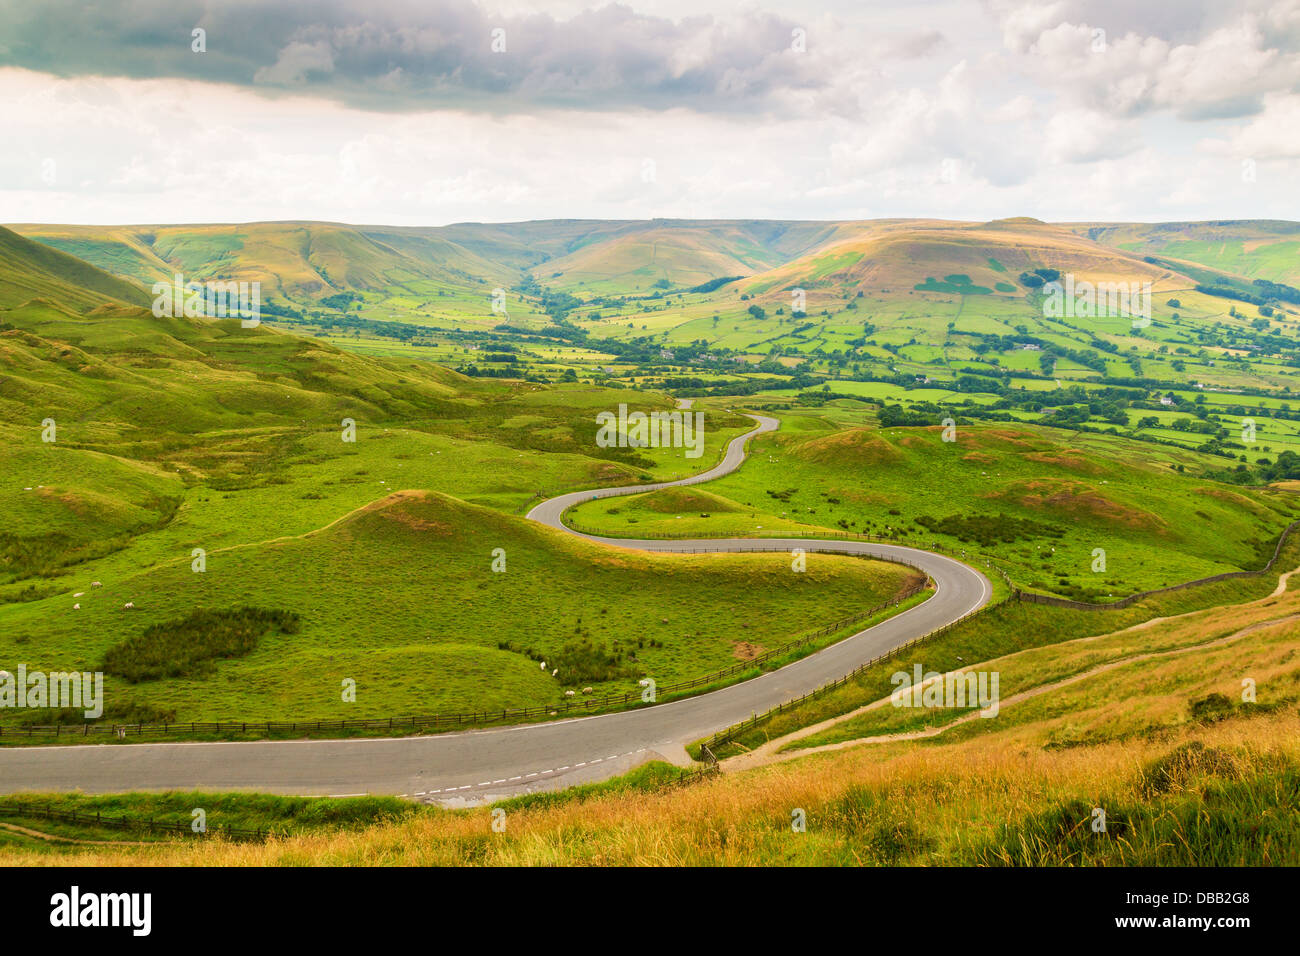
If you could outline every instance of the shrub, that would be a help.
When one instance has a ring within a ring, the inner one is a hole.
[[[170,677],[206,676],[215,672],[215,660],[242,657],[253,651],[264,634],[273,629],[285,634],[298,633],[300,617],[292,612],[245,607],[228,610],[200,610],[178,620],[151,625],[138,635],[111,647],[106,653],[100,669],[133,683]]]

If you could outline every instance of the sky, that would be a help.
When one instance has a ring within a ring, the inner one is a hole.
[[[0,0],[0,221],[113,224],[311,219],[368,224],[423,225],[558,218],[835,219],[930,217],[973,220],[1029,215],[1049,221],[1151,221],[1242,218],[1300,219],[1300,0],[746,0],[631,0],[623,3],[511,0]]]

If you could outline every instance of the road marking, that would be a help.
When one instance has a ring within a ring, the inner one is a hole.
[[[607,490],[595,493],[580,491],[539,504],[527,517],[545,511],[549,515],[535,519],[567,533],[616,546],[666,553],[709,550],[713,553],[726,553],[727,549],[745,550],[746,539],[668,543],[654,543],[640,539],[613,539],[580,534],[565,527],[548,513],[569,500],[574,502],[639,493],[657,488],[702,483],[735,471],[746,459],[745,449],[749,440],[759,434],[778,430],[778,420],[759,417],[757,427],[730,442],[721,462],[704,474],[669,482]],[[980,598],[975,608],[982,607],[994,591],[989,578],[977,570],[954,558],[905,545],[882,545],[869,542],[852,541],[828,550],[877,556],[917,554],[946,567],[953,567],[976,575],[980,583]],[[547,722],[515,727],[487,728],[443,736],[435,734],[420,736],[427,747],[437,747],[440,741],[494,733],[547,732],[555,725]],[[268,741],[194,741],[143,745],[147,748],[199,746],[228,747],[232,744],[247,747],[267,747]],[[344,746],[369,743],[379,746],[392,746],[393,738],[350,739]],[[584,720],[600,720],[619,716],[618,712],[571,718],[563,722],[574,725]],[[701,698],[697,696],[669,702],[660,708],[696,706]],[[341,746],[339,739],[317,739],[298,742],[331,747]],[[577,768],[620,759],[617,755],[576,763]],[[553,769],[528,773],[527,778],[559,773],[572,768],[565,766]],[[478,787],[494,786],[504,782],[516,782],[524,779],[523,774],[503,780],[478,783]],[[471,785],[419,792],[424,795],[472,789]],[[947,590],[936,580],[934,597]],[[331,795],[337,797],[361,797],[365,793]],[[647,748],[643,747],[622,756],[645,753]],[[47,745],[26,749],[35,750],[55,749]],[[713,544],[717,550],[691,546]],[[770,547],[762,550],[779,551],[785,548]],[[849,638],[860,637],[868,631],[861,631]]]

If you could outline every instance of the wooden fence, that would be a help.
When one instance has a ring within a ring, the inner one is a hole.
[[[883,661],[896,657],[900,652],[948,632],[976,616],[1012,600],[1009,596],[999,601],[988,604],[948,624],[919,636],[877,656],[859,666],[847,674],[804,695],[785,702],[761,714],[757,714],[709,737],[701,746],[712,755],[712,750],[728,742],[747,730],[781,713],[799,706],[805,702],[846,684],[867,669]]]
[[[1116,610],[1126,608],[1146,598],[1233,579],[1261,577],[1271,572],[1280,556],[1284,545],[1300,522],[1296,521],[1287,526],[1281,533],[1273,555],[1263,569],[1251,571],[1227,572],[1165,587],[1132,594],[1104,604],[1089,603],[1014,589],[1015,599],[1022,602],[1092,611]]]
[[[217,825],[195,831],[191,823],[158,821],[151,818],[147,819],[124,817],[104,817],[100,811],[61,810],[48,805],[26,804],[0,805],[0,817],[13,816],[59,821],[88,826],[142,833],[170,834],[201,837],[218,835],[237,840],[264,840],[275,831],[263,828],[252,829]]]
[[[697,690],[759,667],[853,624],[870,618],[923,592],[928,585],[927,581],[869,609],[845,617],[754,657],[694,679],[655,687],[654,700],[644,700],[641,688],[623,693],[568,699],[561,703],[440,715],[425,715],[335,720],[185,722],[166,722],[123,724],[69,724],[0,726],[0,737],[54,737],[110,735],[120,738],[143,735],[256,734],[263,735],[355,730],[368,731],[436,729],[531,719],[577,712],[584,713],[627,706],[635,703],[658,704],[660,698]]]

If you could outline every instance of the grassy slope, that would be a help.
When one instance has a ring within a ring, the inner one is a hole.
[[[644,408],[664,405],[666,398],[578,385],[547,389],[519,382],[472,380],[418,359],[377,360],[265,328],[242,329],[238,322],[156,318],[143,311],[120,308],[80,314],[41,303],[1,312],[11,329],[0,333],[0,458],[12,480],[0,486],[0,500],[13,520],[3,530],[11,549],[48,556],[0,552],[0,583],[98,554],[92,543],[156,528],[173,517],[180,501],[182,533],[146,550],[153,556],[190,540],[208,548],[309,530],[379,496],[403,474],[427,486],[512,510],[545,493],[651,477],[676,478],[708,467],[729,438],[748,427],[748,420],[723,413],[709,416],[703,459],[689,460],[670,448],[641,453],[595,446],[596,414],[625,402]],[[347,417],[357,422],[357,442],[343,443],[341,424]],[[58,441],[43,442],[41,421],[54,419]]]
[[[78,612],[65,597],[9,607],[0,655],[41,670],[96,669],[105,649],[156,623],[178,620],[197,608],[227,608],[244,604],[295,611],[303,620],[299,634],[266,636],[252,655],[220,664],[216,676],[125,684],[108,669],[105,691],[111,706],[141,705],[173,713],[181,720],[369,717],[559,703],[566,688],[628,691],[644,675],[665,684],[735,663],[741,642],[764,644],[810,630],[893,596],[912,578],[903,567],[845,558],[815,562],[805,574],[794,574],[782,555],[652,556],[603,548],[492,510],[433,493],[398,492],[315,534],[209,554],[205,573],[193,573],[187,552],[148,571],[87,589]],[[581,648],[584,642],[615,658],[627,672],[601,681]],[[339,689],[345,677],[358,681],[357,703],[342,704]],[[496,548],[506,552],[506,573],[490,571]],[[525,653],[549,661],[547,672]]]
[[[1122,681],[1094,680],[1059,702],[1059,711],[1012,724],[993,719],[975,738],[857,747],[716,778],[688,788],[650,792],[626,786],[508,809],[506,833],[493,833],[488,810],[439,812],[356,830],[308,833],[266,846],[179,843],[149,848],[76,850],[65,855],[79,864],[265,865],[336,864],[610,865],[716,864],[1251,865],[1294,865],[1300,861],[1300,842],[1293,820],[1300,807],[1300,724],[1292,702],[1279,708],[1276,688],[1295,687],[1295,654],[1269,634],[1235,645],[1231,654],[1209,657],[1200,668],[1160,661],[1134,666]],[[1194,718],[1190,705],[1211,689],[1233,693],[1243,670],[1267,676],[1259,705],[1237,705],[1215,718]],[[1083,734],[1069,747],[1051,746],[1061,725],[1104,726],[1107,716],[1133,714],[1122,734]],[[23,848],[4,853],[6,863],[41,863],[45,850]],[[1089,826],[1095,806],[1106,810],[1107,831],[1095,834]],[[791,817],[796,807],[806,814],[807,832],[792,832]]]
[[[310,222],[273,222],[244,224],[124,226],[18,225],[21,234],[76,256],[147,288],[157,281],[171,281],[176,271],[197,282],[214,279],[262,282],[263,299],[309,301],[340,291],[376,291],[417,281],[439,280],[462,287],[490,278],[502,279],[518,276],[514,270],[490,262],[450,242],[422,242],[382,231],[369,234],[351,225]]]
[[[1001,604],[971,618],[946,633],[863,672],[845,684],[774,715],[739,733],[732,742],[717,748],[718,756],[731,756],[761,747],[808,727],[843,716],[888,696],[897,687],[889,680],[895,671],[913,673],[915,667],[942,673],[1034,648],[1043,648],[1115,632],[1150,621],[1250,601],[1265,601],[1275,587],[1275,580],[1265,577],[1228,581],[1151,597],[1122,610],[1101,613],[1013,602]],[[1290,567],[1300,564],[1300,541],[1290,543],[1278,567]]]
[[[1295,222],[1262,220],[1243,220],[1193,223],[1080,224],[1073,227],[1075,231],[1101,242],[1140,254],[1183,259],[1251,278],[1261,278],[1294,285],[1300,283],[1300,229]]]
[[[1248,603],[1206,609],[1041,647],[1021,650],[972,665],[974,670],[998,672],[1000,698],[1006,702],[1023,693],[1032,695],[992,722],[987,718],[959,724],[953,722],[966,713],[965,708],[881,706],[787,745],[796,750],[880,735],[945,727],[945,736],[966,739],[995,728],[1003,730],[1050,718],[1054,721],[1047,746],[1066,747],[1105,740],[1121,741],[1179,718],[1186,701],[1172,695],[1137,706],[1127,706],[1124,691],[1150,687],[1149,666],[1189,677],[1207,674],[1206,683],[1238,700],[1241,680],[1221,688],[1235,667],[1268,690],[1262,700],[1274,708],[1284,706],[1300,697],[1299,673],[1286,666],[1294,639],[1300,604],[1294,589],[1279,597],[1268,596]],[[1109,685],[1107,706],[1095,706],[1086,698],[1102,680]],[[1042,689],[1057,682],[1084,677],[1081,682],[1049,692]],[[1235,636],[1254,626],[1263,629],[1246,640]],[[1085,677],[1091,671],[1114,666],[1108,674]],[[1258,667],[1248,664],[1252,652],[1260,655]],[[1140,659],[1148,654],[1156,658],[1150,665]],[[1251,650],[1241,651],[1242,640]],[[1093,710],[1085,719],[1080,712]],[[1070,720],[1056,720],[1069,713]]]
[[[141,309],[102,307],[89,312],[34,303],[3,312],[8,329],[0,333],[0,454],[7,478],[0,495],[9,519],[0,539],[0,626],[6,663],[45,661],[50,668],[95,665],[109,644],[145,626],[144,616],[110,618],[124,586],[155,594],[155,576],[171,581],[175,591],[160,599],[153,619],[177,620],[200,604],[286,606],[317,600],[321,582],[360,573],[356,591],[333,590],[331,634],[355,660],[380,646],[361,624],[352,632],[349,606],[427,564],[423,553],[406,553],[404,566],[376,542],[374,566],[389,569],[381,579],[350,565],[340,544],[312,553],[313,580],[282,556],[298,545],[260,543],[303,536],[401,488],[433,488],[507,512],[519,512],[540,497],[573,488],[690,475],[714,462],[729,439],[751,425],[744,417],[712,414],[701,460],[685,459],[679,449],[635,451],[597,448],[595,414],[626,402],[644,409],[665,405],[665,397],[576,385],[547,389],[519,382],[469,379],[423,361],[371,359],[265,328],[242,329],[238,322],[156,318]],[[538,674],[523,656],[494,646],[511,635],[509,608],[494,606],[495,622],[448,611],[448,594],[417,587],[415,605],[377,630],[398,642],[368,661],[388,675],[357,711],[388,714],[550,700],[553,688],[537,696]],[[279,681],[244,700],[220,683],[198,682],[184,702],[188,714],[292,716],[311,710],[282,670]],[[669,673],[693,677],[732,656],[707,642],[663,664]],[[143,694],[120,698],[118,712],[164,713],[175,701]],[[194,547],[209,552],[211,563],[202,577],[187,570]],[[419,681],[398,675],[407,654],[421,659]],[[444,647],[430,654],[430,620],[440,620]],[[680,632],[688,600],[663,611]],[[537,607],[548,605],[544,575],[534,575]],[[41,422],[50,417],[57,424],[57,441],[43,442]],[[356,419],[356,442],[342,441],[342,419]],[[424,688],[444,673],[458,675],[432,696]],[[471,632],[470,649],[452,646],[461,626]],[[861,608],[862,596],[846,597],[838,614]],[[490,548],[473,562],[486,581]],[[792,615],[783,639],[806,623]],[[246,563],[256,588],[237,577]]]
[[[1081,435],[1065,442],[1066,432],[1028,427],[982,425],[962,426],[954,443],[941,442],[940,428],[840,428],[816,414],[785,414],[782,430],[754,441],[751,457],[740,470],[689,496],[673,491],[586,504],[569,512],[576,527],[622,534],[770,534],[844,530],[899,537],[922,546],[929,542],[995,557],[1022,587],[1100,600],[1227,571],[1259,568],[1280,532],[1298,514],[1293,496],[1269,489],[1228,488],[1171,471],[1167,464],[1151,463],[1146,447],[1114,437]],[[984,523],[997,540],[987,543],[922,528],[915,519],[922,517],[992,520]],[[1034,526],[1014,535],[1006,530],[1006,518],[1035,522]],[[1106,571],[1092,571],[1096,548],[1106,551]]]
[[[9,308],[33,299],[56,301],[75,308],[93,308],[106,303],[143,305],[146,300],[143,292],[134,285],[106,273],[74,256],[27,239],[8,229],[0,227],[0,308]]]

